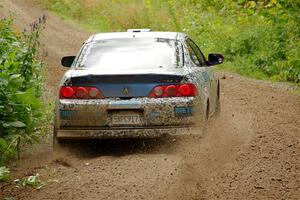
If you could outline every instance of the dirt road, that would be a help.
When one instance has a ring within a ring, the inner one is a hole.
[[[140,141],[110,141],[81,143],[72,153],[53,156],[50,151],[27,158],[17,167],[13,170],[15,178],[19,178],[38,173],[45,184],[41,189],[17,187],[12,183],[0,185],[0,200],[10,196],[20,200],[33,199],[41,200],[52,199],[74,200],[115,199],[250,199],[300,199],[300,95],[291,87],[283,84],[252,80],[232,74],[226,74],[225,79],[221,79],[222,91],[222,109],[220,117],[210,124],[208,132],[200,136],[180,138],[168,138],[156,140]],[[47,89],[49,94],[55,94],[55,89],[63,71],[59,63],[59,58],[63,55],[74,54],[81,44],[89,34],[64,22],[48,13],[48,20],[42,41],[47,49],[49,55],[47,59],[48,68]],[[17,14],[16,26],[21,29],[45,12],[27,0],[0,0],[0,4],[4,6],[0,11],[0,16],[7,14],[10,10]]]

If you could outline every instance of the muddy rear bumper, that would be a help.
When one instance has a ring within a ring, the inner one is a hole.
[[[120,125],[130,125],[130,123],[122,122],[115,119],[124,116],[133,116],[140,119],[134,122],[134,125],[142,127],[175,126],[185,126],[193,123],[193,116],[199,112],[199,110],[196,106],[196,97],[188,97],[180,98],[182,97],[166,98],[143,98],[134,98],[129,100],[107,99],[85,100],[87,99],[60,99],[56,109],[56,126],[61,127],[116,127]]]
[[[66,139],[88,139],[97,138],[101,139],[110,138],[153,138],[160,137],[166,135],[187,135],[192,134],[192,128],[190,127],[170,127],[164,128],[166,127],[144,128],[125,128],[121,127],[123,128],[95,129],[90,129],[85,130],[79,129],[63,129],[57,130],[56,135],[57,138]]]

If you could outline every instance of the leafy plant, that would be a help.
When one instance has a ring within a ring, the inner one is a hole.
[[[41,101],[44,64],[40,61],[38,51],[39,41],[38,41],[41,29],[45,21],[45,17],[41,17],[38,21],[31,24],[30,29],[31,30],[20,33],[13,31],[12,26],[13,19],[9,18],[0,19],[0,106],[0,163],[4,162],[7,158],[14,156],[17,152],[19,157],[20,153],[21,143],[31,143],[36,140],[44,117],[42,109],[43,102]]]
[[[5,197],[4,200],[15,200],[15,198],[13,197]]]
[[[10,171],[7,167],[3,166],[1,167],[0,168],[0,182],[3,181],[9,181],[10,179]]]
[[[43,182],[39,179],[39,174],[34,175],[30,176],[24,178],[15,180],[16,183],[24,187],[27,186],[36,187],[34,188],[39,188],[43,186]]]

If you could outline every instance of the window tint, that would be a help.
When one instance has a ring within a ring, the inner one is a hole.
[[[180,43],[175,40],[159,38],[124,38],[120,39],[112,39],[96,41],[92,42],[84,47],[81,54],[78,59],[77,67],[91,68],[106,69],[118,69],[122,70],[131,69],[140,69],[171,68],[182,66],[182,58],[180,54]]]
[[[187,41],[188,50],[191,58],[194,63],[198,66],[206,66],[205,58],[204,57],[202,53],[198,47],[192,40],[188,38]]]

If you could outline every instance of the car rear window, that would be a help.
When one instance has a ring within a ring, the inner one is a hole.
[[[76,67],[87,68],[112,69],[139,69],[144,68],[148,69],[155,68],[167,68],[178,67],[182,66],[182,59],[181,57],[182,53],[180,52],[181,48],[179,41],[170,39],[154,38],[125,38],[123,39],[113,39],[94,41],[89,43],[84,46],[80,54],[77,59]]]

